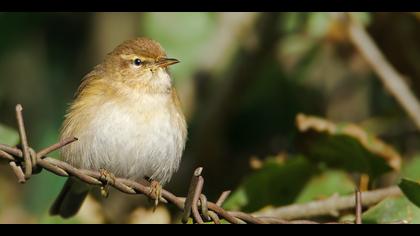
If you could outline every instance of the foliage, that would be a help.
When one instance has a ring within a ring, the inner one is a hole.
[[[388,198],[384,200],[364,213],[362,219],[364,224],[365,223],[375,224],[394,223],[405,221],[408,223],[419,224],[420,222],[420,210],[405,197],[394,197],[392,198]]]
[[[401,159],[400,155],[391,147],[354,124],[335,124],[329,121],[316,117],[300,114],[296,117],[298,129],[308,137],[302,135],[298,141],[303,151],[307,156],[337,168],[343,168],[349,171],[354,172],[366,173],[374,177],[376,177],[392,169],[399,170]]]
[[[278,163],[274,161],[267,161],[261,169],[246,178],[242,184],[224,205],[227,209],[237,210],[239,209],[250,212],[255,211],[267,205],[275,205],[273,206],[284,205],[293,202],[301,190],[314,172],[314,169],[307,160],[300,156],[293,157],[284,163]],[[293,184],[290,183],[292,179]]]
[[[407,179],[402,179],[399,185],[400,188],[408,199],[414,204],[418,207],[420,207],[420,185],[418,182]]]
[[[216,199],[221,190],[232,189],[233,193],[224,204],[227,209],[251,212],[326,199],[352,195],[356,187],[360,187],[360,176],[369,181],[364,186],[370,191],[397,184],[405,195],[390,197],[364,208],[363,223],[386,223],[404,221],[420,224],[420,170],[419,133],[397,101],[372,71],[371,67],[351,44],[344,24],[335,18],[333,13],[292,13],[0,13],[0,25],[3,35],[0,39],[0,143],[13,146],[18,144],[19,135],[15,130],[14,107],[16,103],[23,103],[29,144],[37,150],[57,141],[64,114],[83,76],[120,42],[134,36],[148,36],[160,42],[170,56],[181,60],[171,71],[189,123],[189,137],[181,168],[167,187],[179,193],[185,193],[194,166],[203,166],[206,182],[204,190],[209,199]],[[91,199],[83,205],[84,210],[75,219],[64,220],[48,216],[48,209],[65,180],[44,171],[23,185],[18,185],[8,165],[0,165],[0,222],[49,223],[104,223],[179,222],[179,216],[171,209],[159,209],[159,213],[151,214],[148,202],[137,197],[111,193],[110,199]],[[354,17],[365,27],[385,56],[400,73],[405,75],[411,90],[418,96],[420,92],[418,61],[420,61],[420,26],[419,13],[355,13]],[[354,219],[353,209],[315,218],[321,222]],[[250,166],[250,158],[259,160]]]
[[[319,168],[314,169],[314,165],[308,165],[309,169],[303,174],[304,169],[294,169],[287,165],[296,161],[296,157],[292,157],[279,163],[270,158],[265,162],[262,168],[247,178],[226,203],[225,207],[235,210],[255,211],[294,203],[303,203],[328,198],[332,196],[345,196],[353,193],[356,186],[353,179],[347,173],[357,172],[368,173],[371,178],[376,178],[393,169],[400,170],[401,157],[392,147],[353,124],[344,124],[336,125],[329,121],[316,117],[299,114],[297,118],[298,129],[303,133],[311,131],[310,145],[306,144],[302,150],[305,155],[298,157],[305,163],[317,161]],[[367,223],[389,223],[403,221],[417,224],[420,220],[420,207],[420,183],[403,178],[399,185],[405,196],[384,199],[383,201],[372,207],[363,214],[363,221]],[[419,158],[415,158],[403,166],[402,176],[418,176]],[[293,172],[300,171],[301,175],[290,176],[285,183],[276,175],[282,173],[288,173],[289,169]],[[284,199],[287,193],[291,199],[287,202],[281,202],[280,199]],[[273,172],[269,167],[273,164],[279,168]],[[294,188],[300,193],[293,191],[287,191],[287,187]],[[278,197],[273,194],[280,189]],[[299,141],[307,137],[299,136]],[[333,170],[329,168],[338,168],[341,170]],[[270,199],[271,195],[275,198]]]

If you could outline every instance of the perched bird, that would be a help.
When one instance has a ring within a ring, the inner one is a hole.
[[[142,37],[136,39],[125,41],[105,57],[104,61],[85,76],[65,117],[61,133],[61,138],[75,137],[79,140],[61,149],[61,158],[77,168],[103,171],[113,176],[137,180],[148,178],[152,181],[152,190],[159,196],[161,186],[168,182],[178,169],[187,138],[187,126],[173,82],[167,68],[171,65],[178,63],[176,59],[167,58],[164,50],[158,42]],[[74,178],[69,178],[50,210],[50,214],[68,218],[77,213],[90,189],[88,185]]]

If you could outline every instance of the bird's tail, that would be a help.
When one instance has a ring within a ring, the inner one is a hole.
[[[89,187],[85,184],[78,180],[73,178],[69,178],[66,182],[60,193],[52,206],[50,210],[50,215],[58,215],[64,218],[68,218],[74,216],[79,210],[89,191]]]

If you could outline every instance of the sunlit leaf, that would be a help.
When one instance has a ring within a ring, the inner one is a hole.
[[[298,203],[308,202],[313,200],[317,200],[329,197],[335,194],[345,195],[354,192],[355,186],[353,182],[348,174],[342,171],[327,171],[311,179],[306,185],[303,191],[299,195],[296,201]]]
[[[420,224],[420,209],[410,202],[406,197],[401,196],[399,197],[391,197],[384,200],[375,206],[364,212],[362,217],[363,223],[372,223],[377,224],[394,223],[404,221],[411,223]]]

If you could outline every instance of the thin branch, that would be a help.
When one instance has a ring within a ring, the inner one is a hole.
[[[355,194],[355,224],[362,224],[362,202],[361,193],[359,189],[356,189]]]
[[[324,200],[320,200],[302,204],[295,204],[274,209],[271,209],[255,213],[255,216],[267,216],[280,218],[286,220],[315,217],[316,216],[331,215],[332,212],[338,212],[336,211],[351,209],[355,207],[355,197],[353,193],[352,195],[340,197],[334,196]],[[360,193],[363,200],[362,205],[366,207],[376,204],[388,197],[397,196],[401,196],[402,194],[400,190],[397,186],[393,186],[387,188]]]
[[[347,16],[348,29],[350,38],[351,41],[365,59],[370,65],[384,85],[408,114],[414,122],[419,130],[420,128],[420,103],[409,87],[406,83],[404,78],[387,60],[373,40],[366,31],[364,27],[354,18],[350,12]]]

